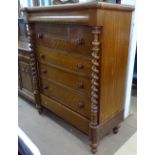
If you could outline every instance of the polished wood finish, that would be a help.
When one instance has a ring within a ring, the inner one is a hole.
[[[37,47],[40,46],[57,49],[72,53],[78,55],[76,56],[81,56],[78,54],[82,54],[88,56],[91,54],[91,41],[93,36],[92,36],[91,32],[91,28],[87,26],[68,25],[49,24],[45,23],[42,24],[38,23],[39,24],[35,24],[35,38],[37,43],[36,44]],[[61,32],[60,30],[61,28]]]
[[[111,130],[115,130],[123,119],[126,72],[127,66],[131,19],[133,7],[99,2],[93,2],[93,3],[66,5],[60,5],[48,7],[41,7],[27,8],[23,9],[29,31],[28,35],[33,57],[31,60],[33,73],[33,88],[35,88],[34,94],[38,98],[35,100],[40,110],[44,107],[49,109],[81,130],[90,136],[92,153],[96,153],[99,140],[107,133]]]
[[[46,95],[41,95],[41,102],[43,105],[44,106],[50,110],[55,113],[59,116],[65,120],[69,122],[73,125],[78,128],[82,131],[87,134],[89,134],[89,120],[75,112],[71,110],[62,104],[61,104],[55,100],[52,99],[45,96]]]
[[[66,87],[72,91],[74,91],[81,94],[85,95],[90,96],[91,83],[89,77],[88,79],[83,77],[78,76],[78,74],[72,74],[67,72],[63,70],[58,69],[54,67],[49,67],[46,65],[39,64],[40,72],[39,70],[40,74],[40,77],[50,82],[54,82],[59,83],[58,84],[63,86]]]
[[[99,69],[100,63],[99,61],[100,57],[99,53],[100,49],[100,44],[99,36],[101,32],[101,28],[97,26],[95,28],[94,26],[92,32],[94,36],[94,38],[92,42],[92,71],[91,78],[92,76],[91,84],[92,82],[91,90],[92,88],[91,95],[91,118],[90,127],[92,144],[91,145],[92,151],[94,154],[97,150],[98,140],[96,137],[97,137],[97,132],[94,132],[95,129],[98,124],[99,108],[99,76]]]
[[[89,78],[91,74],[91,59],[90,57],[86,57],[79,55],[72,54],[71,52],[62,51],[62,50],[51,49],[44,47],[37,47],[37,53],[38,61],[43,64],[53,67],[68,71],[66,72],[69,72],[80,75],[81,76],[87,77]]]
[[[48,11],[52,12],[55,11],[67,11],[76,10],[80,11],[86,9],[86,10],[89,9],[96,9],[107,10],[114,11],[112,10],[120,11],[131,12],[135,9],[134,8],[133,6],[126,5],[122,5],[114,4],[103,2],[92,2],[88,3],[82,3],[70,5],[59,5],[53,6],[41,7],[25,8],[20,10],[25,11],[32,13],[37,12],[42,13],[40,12],[44,12],[46,13]]]
[[[103,32],[102,44],[102,48],[104,52],[101,55],[101,67],[100,96],[100,116],[99,120],[102,124],[103,123],[124,109],[124,103],[126,74],[127,67],[128,53],[129,41],[130,37],[131,13],[123,13],[115,11],[111,12],[107,11],[104,11],[105,19],[104,17],[103,23],[104,27]]]
[[[67,106],[76,111],[80,113],[88,118],[90,118],[90,98],[86,96],[84,96],[73,91],[67,88],[52,82],[50,83],[46,81],[41,79],[41,92],[47,96],[52,98]],[[83,105],[83,107],[82,107],[78,105],[82,103]]]
[[[98,135],[98,140],[100,140],[110,131],[115,130],[115,128],[119,128],[119,125],[123,119],[124,111],[121,111],[117,113],[117,114],[112,117],[111,118],[111,119],[102,124],[99,125],[97,129]]]
[[[32,76],[33,92],[35,100],[36,106],[39,110],[39,112],[41,108],[40,97],[39,88],[39,84],[38,69],[38,65],[36,59],[35,46],[34,48],[33,41],[33,35],[34,37],[33,32],[32,25],[28,23],[30,22],[27,19],[26,23],[28,34],[28,39],[29,47],[31,51],[30,59],[31,61],[31,66]]]

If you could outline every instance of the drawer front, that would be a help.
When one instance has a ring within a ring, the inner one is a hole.
[[[74,112],[68,108],[54,100],[41,94],[41,101],[42,105],[49,109],[56,114],[65,120],[69,122],[76,127],[82,131],[87,134],[89,134],[89,120],[88,120],[80,115],[78,113]]]
[[[71,74],[65,71],[52,67],[48,67],[47,65],[39,64],[40,75],[41,77],[42,78],[47,80],[53,82],[53,81],[57,83],[57,82],[75,90],[79,91],[79,93],[83,93],[89,96],[90,96],[91,88],[91,83],[90,79],[84,77],[78,76],[74,74]]]
[[[80,56],[70,54],[66,52],[63,52],[52,49],[47,48],[43,47],[38,47],[37,49],[38,61],[44,64],[51,65],[49,66],[61,67],[65,70],[73,72],[83,76],[90,77],[91,73],[91,59]]]
[[[41,79],[40,81],[41,83],[41,92],[49,97],[50,97],[69,107],[75,111],[79,113],[88,118],[90,118],[90,98],[86,96],[81,95],[73,92],[66,88],[58,85],[54,83],[50,83],[46,81]]]
[[[91,27],[86,26],[68,25],[63,25],[47,24],[43,23],[41,24],[37,23],[39,24],[35,24],[35,38],[37,45],[39,45],[46,46],[46,47],[58,49],[75,53],[80,53],[84,55],[91,55],[91,51],[92,45],[93,36],[91,32]]]

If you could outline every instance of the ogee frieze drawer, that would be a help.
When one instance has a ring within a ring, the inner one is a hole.
[[[85,55],[91,55],[91,51],[92,47],[93,36],[91,32],[92,31],[91,27],[87,26],[71,25],[64,25],[46,24],[35,24],[35,35],[36,45],[39,45],[51,48],[59,49],[75,53],[79,53]]]

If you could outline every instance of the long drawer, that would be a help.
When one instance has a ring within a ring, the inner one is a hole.
[[[70,54],[69,53],[58,50],[52,49],[47,48],[42,46],[39,46],[36,48],[38,57],[38,61],[44,64],[46,64],[50,66],[54,66],[58,68],[61,68],[67,71],[73,72],[83,76],[90,77],[91,73],[91,59],[82,56]]]
[[[87,134],[89,134],[89,120],[85,118],[77,113],[71,110],[65,106],[54,100],[50,98],[45,96],[46,95],[41,94],[41,102],[43,106],[49,109],[56,114],[65,120],[69,122],[73,125],[78,128],[82,131]]]
[[[93,36],[91,32],[91,27],[87,26],[68,25],[58,25],[52,24],[54,25],[48,24],[36,24],[35,27],[35,38],[37,45],[41,45],[44,46],[51,48],[59,49],[75,53],[80,53],[84,55],[91,55],[91,51],[92,45]]]
[[[73,110],[77,112],[90,119],[91,107],[91,105],[90,98],[86,96],[81,95],[69,90],[70,89],[57,85],[59,84],[52,83],[52,82],[50,83],[42,79],[40,79],[41,86],[41,92],[47,96],[52,98],[67,106]]]
[[[39,64],[39,69],[41,78],[45,79],[49,81],[55,81],[60,83],[61,84],[65,85],[67,87],[71,88],[80,92],[80,93],[84,93],[89,96],[90,96],[91,88],[91,80],[87,78],[78,76],[74,74],[68,73],[66,71],[58,69],[54,67],[48,67],[47,65]]]

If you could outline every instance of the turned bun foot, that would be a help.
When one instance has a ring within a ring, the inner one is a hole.
[[[116,134],[119,132],[119,128],[121,127],[118,126],[113,128],[113,133]]]
[[[99,145],[95,144],[91,144],[91,151],[94,155],[97,151],[97,146]]]
[[[38,108],[38,113],[41,115],[43,111],[43,109],[42,108]]]
[[[36,104],[36,108],[37,108],[39,114],[42,114],[43,110],[44,109],[40,106]]]

